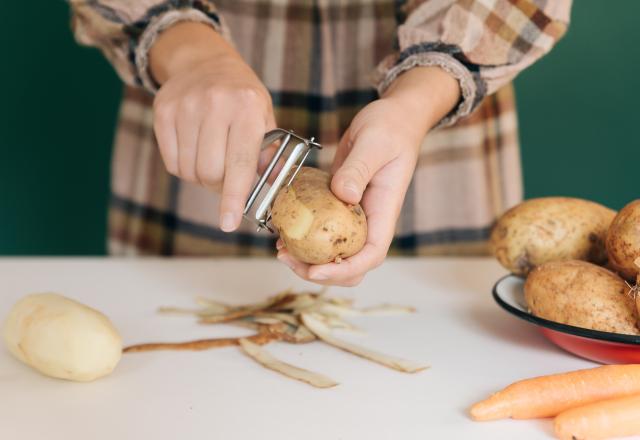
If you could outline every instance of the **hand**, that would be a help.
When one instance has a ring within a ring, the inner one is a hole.
[[[241,222],[243,210],[257,172],[261,144],[265,133],[276,127],[269,92],[235,50],[216,32],[206,25],[195,23],[181,23],[164,32],[151,49],[150,56],[151,73],[162,86],[154,99],[154,128],[163,161],[169,173],[191,182],[222,192],[220,207],[220,224],[223,231],[234,231]]]
[[[331,188],[335,195],[346,203],[361,203],[367,218],[368,232],[366,243],[360,252],[338,263],[310,266],[295,259],[284,249],[281,240],[277,245],[279,249],[278,258],[290,267],[301,278],[321,284],[330,285],[353,286],[358,284],[367,272],[383,262],[390,246],[407,189],[411,181],[422,142],[428,130],[452,109],[459,99],[459,89],[457,81],[439,68],[426,67],[412,69],[398,78],[384,96],[363,108],[356,116],[339,143],[334,161]]]
[[[363,249],[357,254],[340,262],[311,266],[296,260],[283,247],[279,251],[278,258],[290,267],[299,277],[322,284],[352,286],[359,283],[366,272],[378,266],[383,262],[394,234],[395,226],[416,163],[421,136],[403,117],[404,111],[395,100],[383,98],[368,105],[360,111],[339,143],[333,167],[335,173],[331,183],[332,191],[342,200],[350,204],[361,203],[368,222],[368,236]]]

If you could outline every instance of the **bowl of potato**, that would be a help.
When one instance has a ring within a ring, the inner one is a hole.
[[[493,253],[498,260],[511,274],[499,280],[493,288],[494,299],[506,311],[537,326],[548,339],[565,350],[579,356],[603,363],[640,363],[640,327],[639,322],[640,292],[640,200],[633,201],[618,213],[596,203],[574,198],[550,197],[528,200],[507,211],[497,222],[492,231],[491,244]]]

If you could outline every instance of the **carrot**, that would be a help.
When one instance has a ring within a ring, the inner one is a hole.
[[[559,374],[539,377],[519,381],[498,392],[487,399],[476,404],[471,409],[471,416],[474,420],[481,421],[508,418],[521,419],[551,417],[569,409],[601,400],[640,393],[640,363],[630,365],[611,365]]]
[[[571,409],[561,413],[555,419],[554,428],[556,436],[562,440],[592,440],[635,435],[640,434],[640,395],[635,395],[606,400]]]

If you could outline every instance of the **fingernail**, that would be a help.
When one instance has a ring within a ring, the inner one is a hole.
[[[345,192],[350,193],[354,198],[358,198],[359,197],[359,193],[357,184],[353,181],[351,180],[347,180],[343,185]]]
[[[318,273],[311,275],[310,278],[312,280],[319,281],[323,281],[328,279],[328,277],[325,273],[321,272],[318,272]]]
[[[279,239],[276,243],[276,248],[277,250],[281,250],[284,246],[284,245],[283,241]]]
[[[234,214],[230,213],[226,213],[222,216],[221,223],[221,227],[222,231],[227,232],[228,232],[232,231],[235,227],[236,226],[235,222],[235,218]]]

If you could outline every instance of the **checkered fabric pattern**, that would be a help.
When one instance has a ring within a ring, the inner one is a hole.
[[[108,247],[113,255],[262,255],[274,253],[274,238],[245,224],[238,233],[224,234],[218,228],[218,195],[197,186],[179,181],[165,172],[153,134],[151,105],[156,86],[148,72],[148,51],[161,31],[180,21],[197,21],[210,25],[231,42],[270,90],[279,126],[319,140],[326,148],[310,159],[313,165],[328,169],[337,143],[357,111],[380,95],[402,72],[417,66],[439,66],[458,79],[463,96],[454,110],[424,139],[418,164],[402,210],[391,252],[404,255],[447,254],[485,254],[488,233],[497,216],[522,198],[522,190],[516,113],[511,79],[550,50],[568,28],[571,0],[132,0],[71,0],[73,29],[79,43],[100,48],[126,84],[117,131],[113,158]]]

